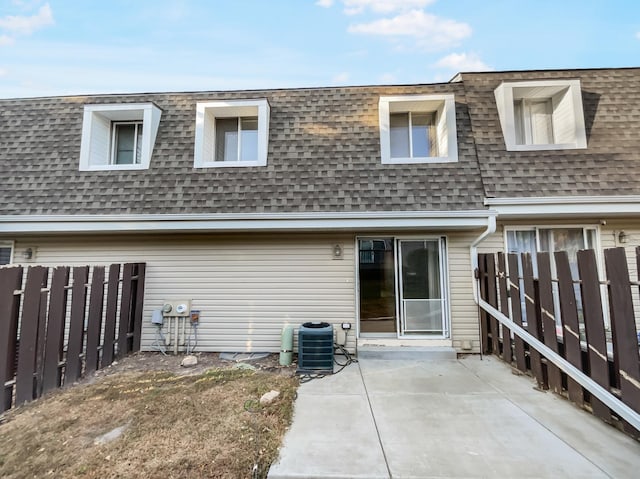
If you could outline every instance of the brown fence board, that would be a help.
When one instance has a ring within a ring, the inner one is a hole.
[[[558,285],[564,348],[564,355],[568,362],[583,372],[582,357],[580,341],[580,330],[576,302],[575,291],[568,256],[565,251],[561,251],[554,254],[558,279]],[[573,402],[581,406],[584,404],[584,397],[582,387],[574,380],[568,376],[567,381],[569,399]]]
[[[131,311],[132,288],[133,264],[131,263],[126,263],[123,268],[122,289],[120,309],[120,317],[119,322],[117,343],[118,347],[118,357],[122,357],[127,353],[128,337],[128,332],[130,331]]]
[[[34,382],[34,376],[36,364],[36,352],[41,290],[47,283],[48,269],[41,266],[35,266],[28,269],[24,293],[23,308],[20,329],[20,337],[16,383],[16,405],[20,405],[33,399],[35,391]]]
[[[488,314],[482,309],[480,309],[480,323],[481,345],[481,353],[486,354],[490,352],[489,332],[488,323]],[[486,254],[479,254],[478,268],[479,274],[479,289],[480,297],[486,300],[487,296],[487,273],[486,269],[487,261]]]
[[[537,295],[533,269],[532,258],[530,254],[524,253],[522,256],[526,314],[528,324],[527,329],[536,339],[543,341],[541,327],[536,306],[536,301]],[[540,354],[534,347],[530,345],[530,353],[531,369],[539,387],[544,388],[545,384]]]
[[[607,277],[609,281],[611,300],[611,319],[613,347],[614,353],[618,359],[620,380],[621,400],[640,414],[640,359],[638,353],[638,346],[629,275],[624,248],[612,248],[605,251],[605,258]]]
[[[545,345],[551,349],[555,354],[559,352],[556,328],[556,323],[551,271],[551,265],[549,253],[545,252],[541,252],[537,254],[538,268],[538,278],[540,302],[540,306],[541,324],[543,328],[543,336]],[[554,364],[547,360],[547,373],[549,386],[552,391],[558,393],[562,393],[562,381],[560,369]]]
[[[606,339],[599,281],[595,252],[591,250],[583,250],[577,252],[578,267],[581,280],[581,294],[583,309],[585,332],[587,343],[590,377],[602,387],[609,391],[610,387],[609,368],[607,357]],[[596,398],[591,396],[591,406],[594,414],[607,422],[611,421],[610,409]]]
[[[63,356],[64,328],[66,318],[67,298],[67,292],[66,288],[69,280],[69,267],[56,267],[53,272],[51,284],[47,331],[44,354],[44,363],[42,385],[42,392],[45,393],[60,386],[61,382],[61,377],[58,365]]]
[[[4,387],[5,383],[13,379],[15,373],[16,343],[18,324],[19,302],[19,296],[14,295],[14,291],[21,289],[23,271],[23,267],[12,267],[8,268],[0,268],[0,393],[0,413],[12,408],[13,386]]]
[[[88,374],[94,371],[98,368],[98,349],[102,325],[104,293],[104,288],[105,268],[102,266],[96,266],[93,270],[89,303],[89,308],[87,325],[86,348],[85,373]]]
[[[512,320],[518,325],[522,327],[522,316],[520,296],[521,294],[520,290],[518,258],[517,254],[507,254],[509,269],[509,292],[511,300]],[[514,338],[514,351],[517,369],[523,372],[527,372],[524,340],[516,335]]]
[[[88,280],[89,266],[73,267],[72,302],[66,360],[64,385],[69,385],[78,380],[82,371],[82,367],[81,354],[83,350],[84,332],[84,323],[86,307],[86,284]]]
[[[117,308],[120,268],[120,264],[112,264],[109,268],[109,273],[107,291],[107,298],[103,346],[102,358],[100,367],[103,368],[109,365],[113,362],[114,352],[114,345]]]
[[[496,281],[496,271],[495,258],[494,254],[487,254],[486,258],[487,278],[487,302],[496,309],[498,308],[498,303]],[[500,355],[500,351],[499,328],[497,319],[490,315],[489,318],[489,328],[491,335],[491,349],[494,354]]]
[[[498,268],[497,272],[498,280],[498,289],[500,301],[500,310],[505,316],[509,317],[509,311],[507,283],[507,277],[505,255],[501,252],[497,253]],[[506,326],[502,325],[502,340],[503,348],[502,353],[504,362],[511,364],[512,360],[512,349],[511,334],[509,328]]]
[[[133,338],[132,343],[132,350],[136,352],[140,350],[142,324],[143,318],[144,294],[145,289],[146,263],[138,263],[136,273],[137,275],[134,305],[135,305],[134,318]]]

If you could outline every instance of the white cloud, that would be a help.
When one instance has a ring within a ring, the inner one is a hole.
[[[6,76],[8,74],[8,70],[4,69],[5,68],[0,68],[0,77]]]
[[[332,6],[334,2],[332,1],[334,0],[317,0],[316,3],[316,5],[326,8],[328,8]]]
[[[423,8],[435,1],[436,0],[342,0],[344,5],[344,12],[348,15],[353,15],[362,13],[366,10],[369,9],[377,13],[387,14],[398,11],[405,11],[417,8]]]
[[[420,10],[413,10],[390,18],[380,19],[367,23],[353,24],[348,27],[349,33],[389,36],[398,38],[407,37],[413,37],[419,46],[431,50],[446,48],[457,44],[462,40],[470,36],[472,31],[468,24],[430,14]]]
[[[0,18],[0,29],[17,34],[28,35],[41,28],[53,24],[54,22],[52,11],[48,3],[41,7],[35,15],[27,16],[22,16],[18,15],[14,16],[10,15]]]
[[[483,62],[479,57],[479,56],[473,53],[452,53],[437,61],[434,65],[436,67],[449,69],[458,72],[485,71],[492,70],[492,68]]]
[[[640,40],[640,31],[638,31],[635,35],[638,40]]]
[[[384,73],[379,77],[378,81],[381,83],[386,84],[390,84],[398,82],[397,81],[397,76],[391,73]]]
[[[13,38],[7,35],[0,35],[0,47],[5,46],[12,45],[15,41]]]

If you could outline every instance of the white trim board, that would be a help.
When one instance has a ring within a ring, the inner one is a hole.
[[[520,198],[485,198],[485,204],[495,211],[500,219],[517,218],[552,217],[576,217],[619,216],[619,217],[640,215],[640,196],[619,196],[571,197],[542,197]]]
[[[17,215],[0,216],[0,233],[14,233],[130,232],[221,231],[276,231],[353,230],[390,229],[430,229],[447,230],[484,228],[495,214],[487,209],[451,212],[441,211],[403,212],[301,213],[261,214],[257,213],[243,214],[144,215],[66,215],[44,216]]]

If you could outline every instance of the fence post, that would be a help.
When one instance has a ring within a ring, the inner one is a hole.
[[[568,255],[565,251],[561,251],[554,254],[558,278],[558,284],[564,347],[564,355],[568,362],[577,368],[584,372],[585,370],[582,364],[582,355],[580,341],[580,330],[576,304],[575,292],[572,275],[569,262]],[[584,406],[584,399],[582,387],[568,375],[567,380],[567,386],[569,399],[580,406]]]
[[[509,309],[506,270],[505,254],[502,252],[497,253],[498,265],[498,281],[500,305],[500,310],[505,316],[509,317]],[[512,359],[512,353],[511,334],[509,329],[506,325],[502,325],[503,360],[511,365]]]
[[[134,312],[133,338],[132,345],[132,351],[140,351],[141,335],[143,316],[144,295],[146,268],[146,263],[137,263],[137,276],[135,293]]]
[[[487,302],[497,309],[498,305],[497,299],[496,276],[496,267],[494,254],[486,254],[487,288]],[[489,314],[489,327],[491,335],[491,349],[494,355],[500,356],[500,346],[498,320]]]
[[[544,343],[555,353],[559,352],[556,328],[555,307],[554,303],[551,273],[551,266],[549,253],[545,252],[541,252],[537,254],[538,268],[538,279],[540,301],[541,325],[543,328],[543,333]],[[562,392],[562,381],[560,369],[548,360],[546,365],[549,387],[558,394]]]
[[[485,300],[487,299],[487,273],[486,269],[487,265],[487,254],[478,254],[478,276],[480,297]],[[490,351],[490,346],[488,334],[488,314],[484,310],[480,309],[480,321],[481,343],[481,354],[488,354]]]
[[[610,390],[610,380],[604,321],[598,273],[595,252],[591,250],[581,250],[577,254],[579,272],[581,279],[581,295],[583,308],[585,332],[588,348],[588,354],[590,377],[605,389]],[[607,422],[611,422],[611,414],[609,408],[599,400],[591,397],[591,406],[595,415]]]
[[[508,254],[509,276],[509,287],[513,320],[518,326],[523,327],[522,316],[520,280],[520,274],[517,254]],[[523,372],[527,372],[525,349],[525,344],[522,338],[516,335],[514,339],[514,349],[517,369]]]
[[[5,382],[12,380],[15,372],[17,331],[20,296],[14,295],[14,291],[21,289],[23,271],[22,267],[0,268],[0,394],[0,413],[11,408],[13,395],[13,386],[5,387]]]
[[[113,363],[116,320],[119,282],[120,268],[120,264],[112,264],[109,268],[108,284],[104,334],[102,357],[100,367],[103,368]]]
[[[125,263],[123,269],[122,288],[121,292],[120,311],[117,345],[118,343],[118,357],[122,357],[127,353],[128,333],[130,329],[132,298],[132,280],[134,264],[130,263]]]
[[[640,360],[638,352],[638,345],[629,275],[624,248],[613,248],[605,250],[606,271],[610,286],[610,295],[613,350],[618,362],[620,381],[621,397],[624,402],[640,414]]]
[[[534,276],[532,258],[530,253],[523,253],[522,257],[525,299],[527,323],[528,323],[527,330],[538,340],[543,341],[541,327],[538,316],[537,299],[538,295],[536,291],[536,286],[534,282]],[[541,360],[541,354],[534,348],[530,346],[529,350],[530,354],[531,368],[539,388],[544,388],[545,384]]]
[[[89,309],[87,329],[86,348],[85,372],[90,373],[96,370],[98,366],[98,348],[102,324],[104,290],[105,266],[97,266],[93,268],[89,305]]]
[[[82,371],[82,365],[80,355],[82,353],[84,333],[84,323],[86,308],[86,296],[87,291],[86,284],[88,280],[89,266],[73,267],[72,300],[68,342],[66,360],[64,385],[67,386],[78,380]]]
[[[53,272],[51,286],[51,298],[49,304],[49,310],[46,341],[44,356],[44,366],[42,384],[42,392],[45,393],[60,386],[61,382],[61,377],[60,370],[58,365],[63,356],[63,346],[68,294],[66,287],[69,280],[69,267],[56,267]]]

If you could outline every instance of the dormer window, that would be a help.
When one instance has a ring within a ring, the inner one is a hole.
[[[158,130],[161,114],[161,110],[151,102],[143,104],[125,104],[85,105],[84,112],[80,157],[80,171],[105,170],[123,170],[148,169]]]
[[[408,95],[406,96],[384,96],[380,98],[379,105],[381,156],[383,164],[429,163],[442,162],[457,162],[457,140],[455,114],[455,103],[453,95]]]
[[[220,167],[240,167],[263,166],[267,164],[269,115],[270,109],[266,99],[254,100],[232,100],[204,102],[196,104],[196,122],[194,164],[195,168]]]
[[[567,149],[586,148],[586,138],[580,84],[578,80],[549,80],[545,81],[511,82],[504,82],[494,91],[507,151]]]

